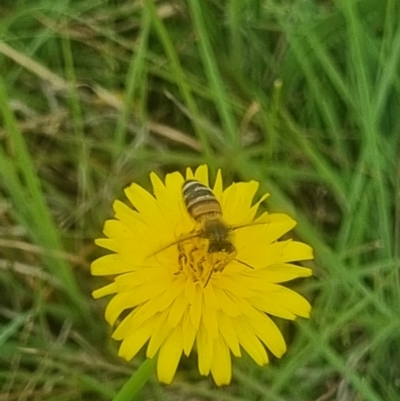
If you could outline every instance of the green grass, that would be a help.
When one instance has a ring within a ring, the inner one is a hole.
[[[293,215],[299,222],[294,234],[315,248],[314,278],[300,283],[298,288],[314,305],[312,319],[295,321],[285,333],[290,348],[283,358],[261,369],[246,358],[235,361],[233,385],[219,390],[197,374],[195,357],[184,361],[171,388],[150,380],[141,391],[139,400],[177,400],[181,399],[287,401],[333,400],[394,401],[400,400],[400,292],[399,288],[400,200],[400,44],[399,3],[395,0],[378,2],[370,0],[304,1],[205,1],[144,2],[91,0],[63,2],[3,1],[0,7],[0,268],[0,400],[111,400],[140,364],[140,357],[128,364],[116,357],[118,345],[109,339],[110,330],[103,318],[105,302],[91,300],[90,292],[107,281],[89,276],[89,264],[102,253],[92,242],[101,235],[103,221],[112,215],[111,205],[114,198],[124,199],[122,189],[133,181],[149,188],[149,171],[163,174],[203,163],[223,170],[227,181],[257,179],[263,191],[271,192],[267,208]]]

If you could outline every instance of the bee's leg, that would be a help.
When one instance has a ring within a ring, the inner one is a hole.
[[[204,264],[206,261],[205,257],[202,251],[197,248],[193,248],[190,252],[190,254],[191,266],[192,271],[199,277],[201,277],[202,273],[204,270]]]
[[[210,271],[203,287],[204,288],[207,286],[210,280],[213,273],[214,273],[213,269],[210,269]]]
[[[254,269],[254,267],[248,264],[247,263],[240,260],[236,258],[232,259],[243,265],[251,269]]]
[[[177,243],[179,256],[178,255],[179,269],[173,274],[178,275],[182,272],[185,265],[187,264],[188,260],[183,247],[183,242],[179,242]]]

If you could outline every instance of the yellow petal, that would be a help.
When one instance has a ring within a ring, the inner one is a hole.
[[[214,194],[217,198],[220,203],[222,200],[223,188],[223,184],[221,171],[222,170],[218,169],[214,186],[213,191]]]
[[[174,301],[170,307],[169,306],[168,324],[169,326],[174,327],[180,323],[183,316],[186,311],[188,304],[186,298],[183,293],[180,296],[176,297]]]
[[[258,299],[260,302],[260,306],[265,304],[265,311],[270,306],[274,307],[278,306],[297,316],[308,318],[310,315],[311,310],[311,306],[307,300],[303,297],[294,291],[282,286],[274,284],[265,283],[264,289],[265,288],[264,292],[258,294]]]
[[[242,279],[241,274],[230,274],[221,274],[214,286],[229,292],[230,293],[235,295],[232,296],[238,296],[238,298],[244,298],[253,296],[253,291],[244,286],[241,280]]]
[[[296,224],[295,220],[284,214],[269,214],[265,213],[251,224],[240,228],[234,231],[234,238],[236,247],[238,251],[238,259],[244,257],[242,254],[242,248],[245,254],[261,253],[265,247],[279,239],[283,235],[290,231]]]
[[[112,254],[103,256],[95,260],[91,264],[91,274],[96,276],[107,275],[111,275],[123,273],[132,270],[132,267],[123,262],[121,256],[118,254]]]
[[[168,228],[169,233],[168,238],[172,239],[172,238],[176,239],[182,232],[189,232],[193,225],[193,223],[188,214],[185,207],[182,194],[182,188],[184,180],[181,174],[177,173],[168,174],[166,177],[166,184],[164,184],[156,174],[152,173],[150,178],[154,189],[154,193],[162,213],[163,213],[165,221],[169,222]],[[159,226],[164,223],[160,221]]]
[[[158,287],[155,292],[159,293],[160,286],[166,292],[169,288],[170,284],[169,280],[170,276],[166,270],[159,267],[151,268],[144,267],[139,270],[122,274],[115,278],[115,282],[117,283],[120,293],[121,292],[137,287],[147,286]]]
[[[124,223],[118,220],[107,220],[104,225],[103,232],[108,238],[116,239],[121,240],[131,239],[134,234],[134,233],[131,232],[133,231],[128,229]]]
[[[136,229],[136,226],[139,225],[143,226],[146,222],[143,219],[140,213],[131,209],[128,205],[116,199],[113,204],[113,209],[115,213],[115,218],[125,223],[126,225]]]
[[[203,307],[202,302],[203,304],[203,298],[202,300],[203,295],[202,290],[200,287],[199,283],[195,283],[197,284],[193,287],[194,289],[194,298],[193,302],[190,306],[190,312],[191,322],[195,328],[196,330],[199,326],[200,320],[202,315]]]
[[[254,317],[258,316],[258,310],[253,307],[246,298],[237,298],[236,303],[237,304],[241,314],[241,316],[252,317]]]
[[[216,310],[220,310],[221,308],[220,301],[217,297],[214,290],[214,286],[212,285],[207,285],[203,290],[204,302],[207,307],[210,307]]]
[[[143,284],[137,288],[131,290],[127,290],[120,292],[111,299],[106,309],[105,315],[107,322],[111,325],[113,325],[120,314],[125,310],[144,303],[149,300],[155,298],[159,295],[163,293],[165,290],[164,286],[160,285],[155,285],[152,283]]]
[[[225,314],[231,317],[236,317],[240,315],[240,311],[238,307],[231,297],[228,296],[225,291],[217,286],[218,282],[215,284],[217,285],[213,285],[216,296],[220,301],[221,309]],[[208,284],[211,285],[211,283]]]
[[[249,301],[254,308],[261,311],[265,312],[269,315],[278,317],[284,319],[291,320],[295,320],[297,316],[284,307],[276,303],[266,302],[265,297],[261,294],[257,294],[259,295],[253,297]]]
[[[170,307],[174,300],[182,293],[182,288],[183,286],[182,281],[184,280],[179,278],[174,280],[170,283],[168,283],[167,287],[164,293],[160,295],[161,296],[157,299],[158,305],[157,311],[162,311]]]
[[[170,173],[166,175],[165,180],[165,185],[168,191],[170,191],[174,194],[171,196],[177,197],[180,193],[181,195],[182,186],[184,182],[184,177],[178,172],[173,172],[175,173]]]
[[[158,355],[157,370],[157,374],[159,381],[167,384],[171,383],[175,374],[180,358],[182,354],[182,345],[181,341],[182,335],[182,329],[179,324],[166,339],[165,343],[161,347]]]
[[[262,366],[268,363],[269,359],[264,347],[263,346],[260,341],[254,333],[249,327],[248,323],[244,319],[239,318],[235,321],[235,325],[237,329],[238,338],[241,345],[250,357],[260,366]]]
[[[137,271],[119,275],[115,279],[116,282],[121,293],[127,291],[135,290],[136,296],[140,298],[147,299],[157,296],[165,291],[169,288],[171,278],[166,271],[158,268],[143,268]]]
[[[96,245],[106,248],[118,254],[113,261],[116,263],[109,263],[107,275],[123,273],[134,270],[144,265],[150,265],[155,262],[154,248],[155,244],[150,241],[146,241],[145,238],[149,238],[148,234],[140,237],[133,237],[130,239],[123,240],[119,239],[99,239],[95,240]],[[160,258],[165,255],[156,255]],[[111,256],[108,261],[112,261]]]
[[[184,286],[184,292],[186,297],[189,304],[192,305],[195,303],[195,298],[197,293],[198,294],[199,293],[198,284],[189,278],[185,281]]]
[[[112,338],[115,340],[120,341],[133,335],[137,330],[145,321],[150,319],[143,319],[140,321],[136,319],[140,311],[140,307],[136,308],[129,312],[127,316],[123,318],[121,322],[117,326],[112,334]]]
[[[295,241],[289,241],[282,254],[278,262],[290,262],[297,261],[310,260],[314,259],[313,250],[310,246],[304,243]]]
[[[137,302],[137,299],[131,299],[134,294],[133,290],[128,292],[120,293],[117,294],[111,299],[106,308],[105,315],[106,320],[112,327],[120,315],[123,311],[139,304],[141,302]]]
[[[219,333],[219,323],[217,319],[217,314],[215,309],[204,306],[202,315],[204,327],[207,329],[209,337],[210,337],[214,339],[218,337]]]
[[[136,183],[133,183],[125,189],[125,193],[130,202],[141,216],[146,215],[150,215],[154,213],[160,213],[159,207],[157,203],[155,198],[146,190]]]
[[[119,349],[118,355],[126,360],[131,360],[144,345],[148,340],[150,336],[154,329],[154,321],[148,321],[142,325],[136,330],[134,335],[127,337],[123,340]]]
[[[225,342],[221,337],[214,338],[214,354],[211,367],[211,372],[215,382],[218,386],[227,385],[230,383],[232,375],[232,367],[230,353],[228,348]]]
[[[271,195],[268,193],[264,193],[259,199],[250,209],[249,214],[249,218],[250,220],[254,220],[255,216],[257,213],[259,206]]]
[[[158,305],[157,298],[155,302],[154,299],[144,304],[138,306],[123,319],[118,325],[112,336],[115,340],[120,340],[126,337],[133,335],[137,329],[139,327],[143,324],[149,320],[155,319],[157,321],[163,313],[158,313],[156,309]]]
[[[201,165],[196,169],[195,174],[195,179],[201,182],[207,186],[209,186],[208,171],[208,166],[206,165]]]
[[[97,299],[108,295],[113,294],[117,292],[117,287],[114,282],[110,284],[94,291],[92,293],[93,298]]]
[[[152,195],[137,184],[133,183],[129,187],[125,189],[125,193],[129,200],[141,215],[141,217],[148,227],[152,228],[146,238],[152,238],[152,242],[158,238],[162,239],[164,235],[171,236],[171,232],[174,228],[175,222],[170,219],[165,217],[159,202]]]
[[[187,167],[186,170],[186,180],[190,179],[194,179],[195,178],[193,173],[191,169],[192,168]]]
[[[255,193],[256,193],[259,186],[258,182],[254,181],[247,182],[235,183],[228,187],[223,193],[221,201],[221,206],[223,213],[224,220],[231,226],[246,224],[250,222],[248,219],[248,212],[251,207]]]
[[[199,371],[201,375],[208,375],[210,371],[213,358],[213,342],[209,336],[207,330],[203,324],[201,324],[198,331],[196,341],[197,345],[198,357],[198,365]]]
[[[183,349],[186,356],[190,356],[189,355],[193,347],[197,332],[191,322],[190,317],[190,315],[187,311],[184,315],[182,322],[183,337],[182,341],[183,345]]]
[[[232,352],[236,357],[240,357],[241,353],[238,338],[235,327],[232,321],[232,319],[227,316],[223,313],[219,313],[218,316],[219,325],[220,333]]]
[[[312,248],[305,244],[298,242],[289,240],[287,241],[278,241],[260,248],[250,249],[250,247],[238,250],[238,254],[237,258],[253,267],[254,269],[264,268],[270,265],[275,265],[281,263],[313,259]]]
[[[99,246],[100,247],[107,249],[114,252],[119,252],[120,247],[117,240],[105,238],[95,239],[95,244]]]
[[[166,319],[167,321],[167,313],[163,313],[158,316],[157,321],[157,327],[155,327],[153,331],[147,348],[146,355],[149,359],[153,358],[163,343],[166,341],[167,337],[171,335],[173,328],[167,324]]]
[[[273,321],[266,315],[260,313],[258,318],[256,319],[251,318],[247,319],[248,323],[254,331],[254,332],[275,356],[279,358],[286,352],[286,344],[282,335],[280,331]]]
[[[152,172],[150,174],[150,178],[153,188],[154,195],[157,200],[157,201],[162,202],[168,203],[167,199],[172,199],[170,198],[175,196],[175,193],[171,190],[172,188],[168,190],[162,181],[158,176],[156,173]]]
[[[280,283],[285,282],[301,277],[307,277],[312,275],[312,270],[308,268],[295,265],[287,263],[279,263],[281,264],[270,265],[263,269],[260,269],[254,272],[255,276],[260,280],[273,283]]]
[[[231,280],[235,280],[236,282],[240,282],[243,287],[246,288],[247,294],[250,293],[249,297],[253,296],[255,290],[260,291],[265,291],[264,283],[281,283],[301,277],[307,277],[313,274],[311,269],[294,265],[281,263],[283,264],[276,264],[255,270],[245,270],[232,276]],[[233,290],[236,294],[238,290],[236,286],[235,286]]]

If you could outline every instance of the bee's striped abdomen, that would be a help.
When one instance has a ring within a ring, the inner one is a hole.
[[[194,180],[186,180],[182,189],[184,201],[187,209],[189,213],[195,220],[200,222],[204,219],[215,218],[221,216],[221,208],[219,203],[211,189],[198,181]]]

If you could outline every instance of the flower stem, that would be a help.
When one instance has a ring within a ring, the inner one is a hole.
[[[155,371],[157,358],[151,359],[146,359],[138,369],[131,377],[123,386],[113,399],[113,401],[132,401],[141,389],[146,383]]]

